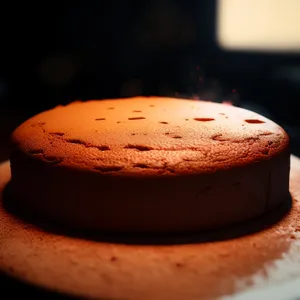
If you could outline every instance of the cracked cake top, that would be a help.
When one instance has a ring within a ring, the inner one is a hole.
[[[174,175],[178,172],[183,173],[211,172],[217,169],[241,165],[267,159],[277,154],[288,142],[288,136],[280,126],[260,115],[244,109],[211,102],[155,97],[137,97],[128,99],[102,100],[82,102],[78,101],[65,106],[60,106],[37,115],[28,120],[19,126],[12,135],[12,145],[38,160],[41,160],[54,166],[64,166],[91,170],[108,174],[152,175],[150,174]]]

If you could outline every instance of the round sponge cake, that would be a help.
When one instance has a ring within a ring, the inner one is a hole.
[[[277,207],[289,199],[289,179],[290,155],[288,135],[279,125],[253,112],[232,106],[203,101],[154,97],[136,97],[123,99],[77,102],[41,113],[21,124],[12,134],[11,151],[12,192],[19,205],[44,218],[72,227],[113,232],[171,232],[207,230],[231,225],[254,218]]]

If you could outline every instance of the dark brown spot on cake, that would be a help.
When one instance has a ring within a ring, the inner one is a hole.
[[[167,171],[174,174],[175,172],[176,171],[172,168],[168,167],[167,169],[166,167],[166,171]]]
[[[183,136],[176,135],[172,137],[175,139],[181,139],[182,137]]]
[[[40,127],[46,124],[45,122],[39,122],[31,124],[31,127]]]
[[[142,145],[136,145],[130,144],[126,146],[125,145],[125,149],[134,149],[140,151],[148,151],[153,150],[153,148],[148,146]]]
[[[155,107],[155,105],[149,105],[149,107]]]
[[[195,121],[199,121],[204,122],[214,121],[216,119],[212,118],[194,118]]]
[[[102,151],[105,151],[110,150],[110,147],[105,145],[100,145],[102,146],[97,146],[95,147]]]
[[[164,121],[162,121],[158,123],[162,124],[168,124],[168,122]]]
[[[128,120],[142,120],[147,118],[144,117],[132,117],[128,118]]]
[[[216,134],[212,136],[211,139],[215,141],[226,141],[227,139],[222,136],[224,135],[220,134]]]
[[[112,256],[110,259],[111,262],[114,262],[118,260],[119,259],[115,256]]]
[[[59,163],[63,162],[63,158],[59,158],[54,156],[44,156],[44,158],[43,156],[44,160],[48,162],[49,164],[54,165],[61,164]]]
[[[250,137],[239,139],[232,139],[223,137],[220,135],[215,135],[211,137],[213,140],[223,142],[229,142],[238,144],[239,143],[243,143],[247,142],[250,145],[259,140],[259,138],[257,137]]]
[[[106,118],[96,118],[95,121],[99,121],[106,120]]]
[[[187,161],[188,162],[193,161],[193,159],[188,157],[183,157],[183,159],[182,157],[183,161]]]
[[[131,112],[137,113],[141,113],[143,111],[139,110],[134,110]]]
[[[86,144],[82,141],[78,139],[69,139],[65,141],[67,141],[67,142],[75,144],[79,144],[83,145]]]
[[[134,167],[139,168],[145,168],[143,169],[149,168],[149,166],[145,164],[141,163],[137,164],[134,164]]]
[[[117,121],[117,124],[120,124],[121,122],[122,121]]]
[[[264,121],[257,119],[248,119],[244,120],[244,121],[250,124],[257,124],[266,123]]]
[[[29,150],[28,153],[28,154],[33,155],[43,154],[44,152],[44,150],[42,149],[31,149],[33,150]]]
[[[113,107],[108,107],[108,110],[112,110],[116,108]]]
[[[189,119],[185,119],[185,121],[189,121]]]
[[[183,263],[178,262],[175,264],[177,268],[182,268],[184,266]]]
[[[265,131],[267,132],[260,133],[259,136],[265,136],[272,135],[272,132]]]
[[[60,132],[52,132],[51,135],[62,136],[64,136],[64,133]]]
[[[66,142],[79,145],[83,146],[87,148],[95,148],[101,151],[102,151],[110,150],[110,147],[106,145],[95,145],[89,144],[85,142],[78,139],[70,139],[66,140]]]
[[[266,148],[262,150],[262,154],[268,156],[270,153],[271,148],[270,150],[270,148]]]
[[[119,171],[123,169],[123,167],[119,166],[98,166],[93,168],[96,170],[104,173],[109,172],[115,172]]]

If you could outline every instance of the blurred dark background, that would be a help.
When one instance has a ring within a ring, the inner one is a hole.
[[[122,1],[113,0],[109,1],[61,1],[56,3],[48,1],[32,2],[23,2],[5,1],[1,3],[0,100],[0,130],[3,145],[7,140],[10,133],[20,122],[41,111],[76,100],[112,98],[140,95],[158,95],[211,100],[220,102],[230,100],[235,105],[252,109],[272,119],[284,127],[292,136],[292,149],[295,154],[300,154],[300,118],[298,118],[298,104],[300,96],[300,54],[239,52],[240,51],[226,51],[218,47],[216,40],[216,20],[217,0],[164,1]],[[3,150],[2,159],[7,158],[7,151]]]

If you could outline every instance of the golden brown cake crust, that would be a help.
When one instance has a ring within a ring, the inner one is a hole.
[[[11,162],[12,166],[12,182],[16,194],[33,209],[52,218],[77,226],[109,230],[127,230],[158,231],[208,229],[233,223],[254,217],[280,204],[288,195],[289,165],[289,138],[285,131],[275,123],[253,112],[231,106],[202,101],[153,97],[138,97],[126,99],[76,102],[66,106],[60,106],[33,117],[17,128],[12,136]],[[70,196],[73,203],[67,202]]]
[[[151,97],[147,98],[138,97],[130,99],[81,102],[76,102],[66,106],[61,106],[42,113],[25,122],[13,134],[12,141],[28,154],[47,163],[70,167],[76,167],[105,173],[146,175],[153,174],[201,173],[212,170],[250,163],[259,160],[267,159],[281,152],[289,141],[285,132],[276,124],[254,113],[241,109],[225,105],[208,102]]]

